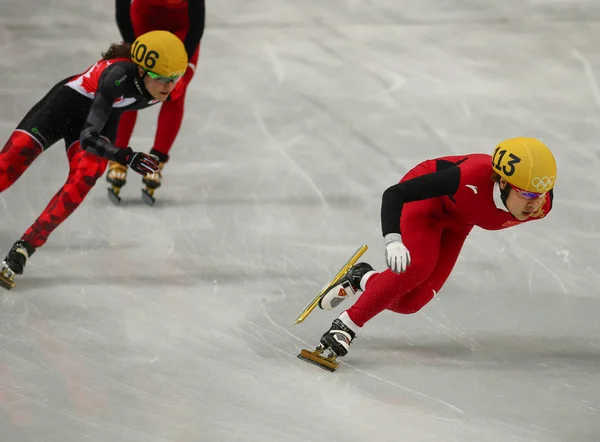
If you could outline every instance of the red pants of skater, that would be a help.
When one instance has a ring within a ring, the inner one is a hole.
[[[180,98],[161,104],[152,154],[159,154],[159,159],[164,162],[168,159],[169,153],[180,129],[184,117],[185,99],[185,94],[188,85],[192,79],[199,55],[199,46],[189,62],[189,66],[180,82],[183,82],[184,91]],[[154,30],[167,30],[173,33],[183,41],[188,31],[189,23],[186,9],[175,9],[144,7],[143,5],[137,6],[139,2],[133,2],[130,13],[135,36]],[[137,117],[137,111],[124,112],[121,117],[115,145],[124,148],[128,146],[134,129]]]
[[[107,164],[107,160],[83,151],[78,140],[67,149],[67,155],[69,162],[69,174],[66,182],[55,195],[39,217],[21,238],[37,248],[43,245],[54,230],[80,205],[94,185],[98,178],[103,174]],[[32,163],[43,150],[39,143],[26,132],[18,130],[13,133],[0,153],[0,192],[4,191],[14,183]]]
[[[396,274],[389,270],[374,274],[368,279],[365,289],[356,302],[347,312],[354,323],[361,327],[368,321],[384,310],[388,310],[403,314],[411,314],[417,312],[428,303],[443,286],[451,272],[472,226],[458,224],[447,218],[443,210],[441,200],[436,198],[406,204],[403,209],[401,220],[402,239],[411,254],[411,263],[403,274]]]

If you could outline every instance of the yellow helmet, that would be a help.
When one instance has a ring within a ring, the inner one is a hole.
[[[187,68],[188,60],[186,51],[183,43],[178,37],[167,31],[158,30],[149,32],[141,35],[133,42],[131,49],[131,60],[146,70],[165,77],[171,77],[182,76]]]
[[[492,164],[494,171],[510,184],[522,191],[536,193],[546,193],[554,187],[557,171],[555,159],[549,148],[545,144],[534,138],[517,137],[500,142],[494,151],[492,158]]]

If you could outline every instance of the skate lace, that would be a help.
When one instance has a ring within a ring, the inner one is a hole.
[[[15,249],[15,252],[17,252],[21,254],[25,257],[25,263],[29,257],[29,254],[27,250],[23,247],[19,247]]]

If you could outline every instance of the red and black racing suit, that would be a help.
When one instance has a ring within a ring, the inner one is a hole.
[[[65,79],[54,86],[26,115],[11,135],[0,153],[0,192],[4,191],[14,183],[41,153],[60,140],[64,139],[69,163],[69,172],[66,182],[23,236],[30,254],[45,243],[51,233],[79,206],[106,168],[108,159],[126,165],[133,152],[131,148],[121,149],[113,145],[120,116],[125,111],[143,109],[157,103],[145,88],[138,72],[138,66],[128,59],[112,59],[99,61],[81,74]],[[169,99],[181,93],[176,86]]]

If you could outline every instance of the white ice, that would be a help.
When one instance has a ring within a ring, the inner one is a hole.
[[[0,440],[8,442],[202,441],[593,442],[600,440],[600,220],[600,45],[600,3],[594,0],[254,0],[208,1],[208,20],[199,67],[188,93],[186,117],[154,209],[140,202],[141,181],[131,173],[119,209],[108,202],[103,178],[76,213],[59,228],[32,258],[14,290],[0,292]],[[418,161],[443,155],[491,151],[498,140],[521,135],[538,137],[552,147],[560,164],[554,210],[544,221],[500,232],[473,231],[451,278],[434,302],[412,317],[385,312],[366,325],[339,370],[334,375],[295,359],[300,348],[312,348],[338,312],[315,311],[302,325],[292,325],[295,317],[359,244],[371,246],[365,258],[381,270],[384,264],[379,215],[381,194]],[[24,114],[56,81],[85,69],[118,36],[112,0],[3,0],[0,5],[0,138],[5,141]],[[37,217],[67,175],[64,147],[61,142],[46,152],[12,188],[0,195],[0,243],[3,255]],[[144,151],[152,145],[157,109],[141,112],[132,145]]]

